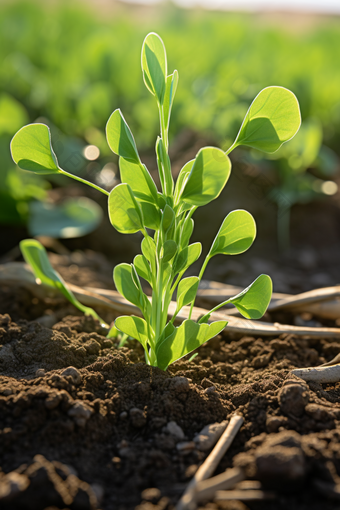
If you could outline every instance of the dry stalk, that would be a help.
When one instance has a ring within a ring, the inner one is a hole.
[[[292,374],[308,382],[313,381],[320,383],[334,383],[340,381],[340,364],[329,366],[324,366],[305,368],[291,370],[291,374]]]
[[[178,504],[175,510],[194,510],[196,507],[197,484],[202,481],[207,479],[213,474],[224,455],[232,443],[243,422],[243,417],[236,415],[230,419],[230,422],[212,451],[200,467],[188,485],[186,490],[183,495]]]
[[[229,333],[265,336],[275,336],[283,334],[293,334],[297,336],[310,336],[316,338],[340,338],[340,328],[312,327],[303,327],[273,323],[243,319],[221,312],[214,312],[211,316],[210,321],[228,320],[227,330]],[[110,309],[116,315],[122,314],[131,315],[141,315],[140,310],[126,300],[116,291],[101,289],[88,288],[83,289],[71,284],[67,284],[78,300],[87,306],[94,307],[98,306]],[[36,284],[34,276],[26,264],[17,262],[0,265],[0,283],[4,285],[7,284],[11,285],[15,284],[23,286],[31,290],[34,295],[41,298],[48,296],[60,294],[58,290],[48,286]],[[187,319],[189,311],[189,307],[184,307],[181,312],[177,317],[175,322],[178,324]],[[194,321],[208,312],[205,309],[194,307],[192,317]],[[170,316],[175,312],[176,306],[176,302],[171,302],[169,309]]]
[[[231,490],[229,491],[217,491],[215,496],[215,500],[222,501],[238,500],[241,501],[251,501],[261,500],[276,499],[276,493],[259,490]]]
[[[212,478],[207,479],[197,483],[196,487],[196,491],[195,498],[196,503],[206,500],[210,500],[214,498],[216,491],[221,490],[225,490],[229,489],[233,487],[239,482],[243,480],[245,476],[243,472],[240,468],[232,468]]]

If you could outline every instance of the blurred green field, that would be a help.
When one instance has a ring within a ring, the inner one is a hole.
[[[41,118],[47,119],[55,128],[56,143],[55,148],[61,162],[67,166],[75,152],[80,154],[86,144],[94,144],[100,147],[103,164],[112,159],[104,137],[105,124],[111,112],[117,107],[121,108],[142,151],[153,146],[158,132],[157,112],[153,99],[144,86],[140,66],[140,48],[146,34],[153,29],[161,35],[167,49],[170,72],[176,67],[179,72],[179,85],[173,110],[170,137],[188,128],[198,131],[225,149],[232,143],[250,103],[260,90],[269,85],[280,85],[290,88],[298,97],[303,118],[315,127],[307,145],[313,158],[307,157],[301,144],[306,144],[306,133],[301,138],[301,142],[290,155],[284,152],[267,161],[285,176],[296,173],[303,175],[307,168],[314,165],[323,179],[333,175],[337,164],[334,154],[323,148],[322,144],[340,155],[340,18],[323,18],[312,29],[292,30],[288,22],[280,26],[261,22],[259,16],[221,12],[181,10],[170,4],[148,10],[141,16],[141,10],[121,5],[107,13],[98,13],[83,5],[66,2],[49,5],[31,2],[13,2],[0,5],[0,147],[1,165],[0,194],[12,202],[13,215],[0,210],[0,222],[12,222],[17,210],[16,222],[23,221],[28,212],[24,205],[31,196],[43,197],[43,181],[27,181],[27,174],[21,178],[25,183],[18,194],[8,147],[12,135],[25,123]],[[314,181],[307,186],[309,194],[318,191]],[[292,203],[300,200],[299,195],[290,199]],[[85,164],[80,159],[79,172]]]

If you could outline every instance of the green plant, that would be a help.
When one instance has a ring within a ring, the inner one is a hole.
[[[64,174],[89,185],[108,195],[108,207],[111,224],[122,234],[142,232],[141,254],[136,256],[132,264],[119,264],[114,269],[114,280],[117,290],[140,310],[142,317],[123,316],[116,319],[115,325],[118,330],[138,340],[144,346],[146,362],[164,370],[173,362],[188,354],[223,330],[228,321],[208,322],[212,312],[229,303],[233,304],[245,318],[258,319],[264,314],[271,298],[272,284],[269,276],[261,275],[241,293],[215,307],[196,322],[191,319],[196,294],[208,262],[217,254],[236,255],[245,251],[250,247],[256,236],[255,220],[244,210],[231,211],[225,218],[197,277],[183,277],[186,271],[201,255],[201,243],[189,244],[194,226],[193,215],[197,208],[207,204],[219,196],[230,176],[231,164],[228,155],[235,147],[242,145],[270,152],[277,150],[283,143],[294,136],[300,125],[299,105],[293,93],[283,87],[268,87],[260,92],[250,106],[234,143],[227,152],[215,147],[203,147],[194,158],[181,169],[176,184],[173,179],[168,151],[168,133],[171,111],[178,82],[178,72],[168,75],[166,54],[163,42],[157,34],[151,33],[145,38],[142,49],[142,68],[145,85],[155,98],[158,107],[161,135],[156,142],[156,152],[161,188],[159,192],[145,165],[141,162],[134,138],[120,110],[113,111],[106,125],[106,137],[111,150],[119,156],[121,183],[109,192],[61,169],[52,148],[49,128],[42,124],[32,124],[24,127],[12,138],[11,149],[13,160],[22,168],[39,174],[54,173]],[[173,322],[183,307],[190,305],[188,318],[177,328]],[[143,291],[140,278],[146,280],[152,288],[151,302]],[[168,315],[171,299],[177,289],[176,309],[170,321]],[[35,247],[35,268],[39,250]],[[39,272],[45,269],[38,263]]]

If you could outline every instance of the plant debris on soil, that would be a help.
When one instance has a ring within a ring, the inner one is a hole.
[[[145,364],[142,347],[132,340],[119,350],[115,339],[106,339],[105,332],[93,318],[82,316],[61,297],[44,301],[32,296],[27,290],[3,287],[0,291],[0,446],[0,506],[2,510],[41,509],[164,510],[174,508],[192,477],[209,452],[200,431],[207,425],[223,422],[237,411],[244,419],[244,424],[216,473],[233,466],[242,468],[249,480],[260,480],[263,488],[275,491],[275,499],[261,502],[222,501],[200,504],[200,508],[231,510],[278,510],[337,509],[339,504],[340,445],[340,384],[307,383],[289,374],[293,368],[321,365],[340,352],[340,341],[299,338],[289,335],[266,339],[249,337],[233,338],[227,333],[219,336],[200,348],[195,359],[178,361],[165,372]]]

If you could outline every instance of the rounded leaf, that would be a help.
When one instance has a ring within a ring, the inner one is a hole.
[[[197,293],[199,282],[199,277],[188,277],[181,280],[178,286],[177,297],[177,301],[176,310],[180,310],[184,306],[190,304],[195,298]]]
[[[114,282],[117,289],[120,294],[126,299],[132,303],[136,306],[140,308],[141,306],[141,294],[139,289],[134,282],[132,275],[132,268],[130,264],[123,263],[115,266],[113,274]]]
[[[134,233],[144,228],[142,212],[140,206],[136,200],[130,186],[122,183],[116,186],[110,193],[108,203],[109,216],[111,223],[119,233]]]
[[[118,317],[115,321],[115,325],[117,329],[140,342],[145,350],[149,349],[148,348],[148,340],[149,342],[148,333],[148,329],[147,324],[144,319],[138,317],[131,315],[133,316],[122,316]]]
[[[258,94],[252,103],[245,117],[239,132],[233,146],[244,145],[267,152],[272,153],[279,149],[282,144],[292,138],[298,131],[301,124],[301,115],[298,101],[295,95],[289,90],[283,87],[273,86],[264,89]]]
[[[146,86],[151,93],[156,96],[159,103],[162,104],[165,92],[167,75],[167,62],[165,46],[158,34],[152,32],[145,37],[142,48],[141,61],[144,81]]]
[[[230,302],[237,308],[241,315],[248,319],[258,319],[262,317],[266,311],[271,299],[272,293],[272,279],[267,275],[262,274],[256,280],[243,291],[235,297],[230,299]]]
[[[244,210],[236,210],[231,212],[230,212],[224,220],[217,234],[212,246],[210,254],[212,256],[219,254],[230,255],[236,255],[245,252],[252,244],[256,236],[256,226],[255,221],[251,214]]]
[[[136,164],[121,157],[119,159],[119,163],[121,182],[124,183],[129,184],[136,198],[148,202],[158,205],[158,191],[154,181],[153,180],[145,165]]]
[[[51,136],[49,128],[44,124],[34,123],[23,127],[15,134],[10,144],[11,154],[14,161],[20,168],[39,174],[51,174],[60,172],[57,159],[51,144]]]
[[[106,125],[106,134],[108,145],[114,153],[133,163],[139,164],[140,160],[135,142],[132,133],[121,112],[120,109],[116,109],[111,115]]]
[[[231,163],[227,155],[220,149],[212,147],[207,147],[200,150],[196,157],[180,199],[193,206],[202,206],[207,204],[219,196],[225,185],[230,175],[231,169]]]

